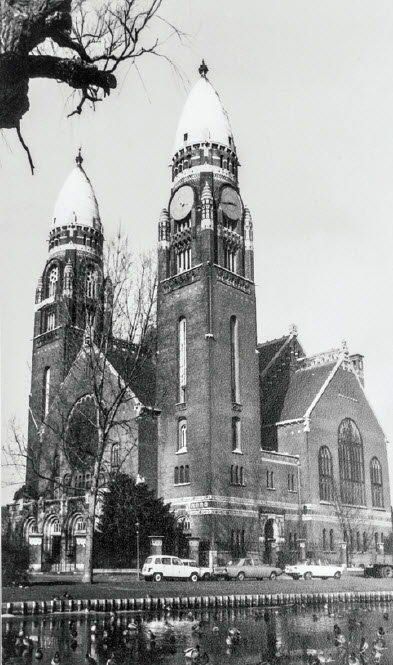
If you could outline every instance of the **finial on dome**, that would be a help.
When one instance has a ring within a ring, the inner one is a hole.
[[[81,148],[80,146],[78,153],[78,154],[75,159],[76,163],[80,168],[83,162],[83,158],[81,154]]]
[[[206,76],[208,72],[209,71],[207,66],[205,63],[204,59],[202,59],[202,62],[198,70],[201,76],[201,77],[206,78]]]

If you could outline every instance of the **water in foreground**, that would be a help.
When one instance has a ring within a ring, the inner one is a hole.
[[[34,619],[3,619],[3,663],[26,665],[95,665],[119,665],[209,663],[216,665],[317,665],[328,662],[339,665],[393,665],[393,604],[372,604],[346,605],[340,604],[320,609],[305,607],[251,608],[214,611],[175,612],[163,614],[145,613],[90,614],[85,616],[68,614]]]

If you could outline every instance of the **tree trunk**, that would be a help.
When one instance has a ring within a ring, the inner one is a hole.
[[[93,580],[93,551],[94,537],[95,515],[96,500],[97,488],[95,491],[91,491],[88,496],[89,500],[89,503],[87,507],[86,524],[86,539],[85,546],[84,569],[82,580],[83,583],[92,584]]]

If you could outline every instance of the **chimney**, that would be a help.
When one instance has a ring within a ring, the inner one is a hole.
[[[364,361],[363,363],[364,356],[360,354],[354,354],[349,356],[352,363],[354,369],[363,387],[364,387]]]

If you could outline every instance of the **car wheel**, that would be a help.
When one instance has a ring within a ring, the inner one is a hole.
[[[191,582],[197,582],[199,578],[198,579],[198,574],[196,573],[192,573],[189,578]]]
[[[209,573],[205,573],[203,576],[203,580],[207,581],[211,580],[211,574]]]
[[[277,573],[274,571],[272,571],[269,576],[270,581],[271,580],[275,580],[277,577]]]
[[[393,576],[393,568],[390,566],[384,566],[381,571],[381,576],[385,578],[392,578]]]
[[[155,573],[153,576],[153,580],[156,582],[158,582],[162,581],[163,577],[162,573]]]
[[[245,579],[245,575],[242,571],[238,573],[237,578],[239,581],[243,581]]]
[[[334,574],[334,579],[340,579],[341,577],[341,573],[340,571],[336,571]]]
[[[304,579],[308,580],[311,579],[312,579],[312,575],[311,571],[306,571],[304,574]]]

